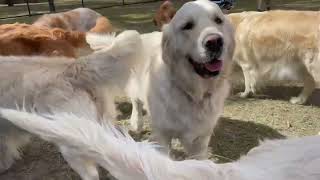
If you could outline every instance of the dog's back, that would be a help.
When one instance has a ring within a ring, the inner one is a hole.
[[[89,46],[86,42],[85,33],[76,32],[70,31],[65,31],[61,29],[50,29],[42,27],[38,27],[33,25],[21,24],[8,24],[0,25],[0,55],[6,56],[13,55],[27,55],[25,56],[34,55],[57,56],[76,57],[79,49],[80,53],[85,50],[90,50]]]
[[[86,32],[91,31],[92,28],[94,32],[101,33],[105,33],[112,32],[113,28],[111,23],[107,18],[96,12],[95,11],[88,8],[78,8],[73,10],[61,13],[51,14],[44,15],[34,22],[33,24],[37,26],[51,28],[59,28],[70,31],[75,31]]]
[[[247,18],[251,16],[262,14],[261,12],[251,11],[243,11],[245,12],[236,13],[232,13],[227,15],[227,16],[232,24],[235,30],[237,29],[238,25],[242,22]]]

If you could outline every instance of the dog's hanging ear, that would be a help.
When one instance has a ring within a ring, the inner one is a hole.
[[[162,30],[163,34],[162,39],[162,57],[165,63],[171,63],[170,60],[171,59],[172,59],[171,55],[174,54],[175,48],[173,45],[172,41],[174,41],[174,39],[169,35],[172,34],[171,29],[169,24],[166,24],[162,26]]]

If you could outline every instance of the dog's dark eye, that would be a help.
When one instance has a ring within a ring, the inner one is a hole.
[[[194,27],[194,23],[192,22],[187,22],[183,27],[182,25],[182,30],[190,30]]]
[[[215,17],[214,21],[218,24],[222,24],[223,22],[223,20],[219,17]]]

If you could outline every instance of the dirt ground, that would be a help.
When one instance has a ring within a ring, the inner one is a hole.
[[[307,105],[293,105],[288,102],[289,97],[299,94],[301,87],[281,86],[274,85],[264,88],[261,93],[262,94],[250,99],[240,99],[235,96],[231,96],[226,102],[224,113],[218,126],[215,131],[210,144],[211,150],[210,155],[211,159],[220,162],[227,162],[238,159],[241,155],[245,154],[248,150],[257,145],[260,140],[267,138],[280,138],[298,136],[314,135],[320,133],[320,121],[318,120],[320,116],[320,90],[315,92]],[[0,175],[0,180],[80,180],[79,176],[69,167],[61,156],[56,147],[35,137],[31,144],[22,149],[23,157],[19,160],[7,171]],[[141,32],[149,32],[155,30],[151,20],[153,13],[160,3],[152,3],[148,4],[143,4],[97,10],[111,19],[119,28],[128,29],[137,29]],[[126,124],[131,112],[131,106],[124,98],[118,100],[119,114],[119,123]],[[314,0],[309,3],[305,1],[292,1],[292,3],[287,3],[284,7],[302,6],[304,2],[306,7],[320,7],[320,0]],[[242,1],[236,11],[254,8],[253,4],[244,4],[251,1]],[[22,22],[31,22],[33,18],[22,18],[0,21],[0,23],[5,23],[17,21]],[[146,131],[142,134],[136,137],[137,140],[148,138],[150,130],[147,126]],[[107,180],[114,179],[105,171],[101,171],[101,180]],[[235,94],[242,88],[242,83],[234,89],[232,93]],[[184,155],[178,145],[176,153],[179,157]],[[243,76],[240,74],[234,77]]]

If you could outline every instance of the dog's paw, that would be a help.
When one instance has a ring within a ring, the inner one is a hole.
[[[238,92],[238,96],[241,98],[248,98],[250,96],[250,92],[240,92],[239,94]]]
[[[307,100],[308,99],[303,97],[297,96],[299,97],[293,97],[290,99],[290,103],[295,104],[300,104],[300,105],[305,103]]]
[[[4,173],[5,172],[11,167],[14,162],[14,158],[10,157],[2,157],[5,159],[1,159],[0,162],[0,174]]]

